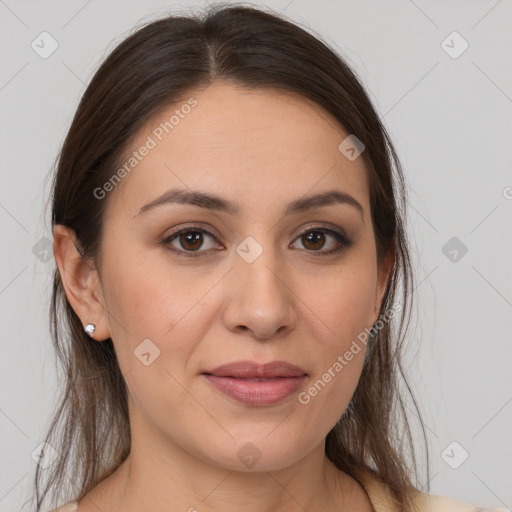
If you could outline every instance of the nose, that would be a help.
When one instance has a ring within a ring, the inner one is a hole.
[[[269,339],[277,335],[281,336],[295,327],[297,320],[296,304],[297,298],[293,291],[292,279],[286,272],[278,255],[273,250],[264,250],[256,259],[250,263],[237,255],[234,260],[234,266],[226,278],[225,287],[226,305],[224,311],[224,321],[228,329],[233,332],[240,331],[247,331],[255,338],[262,340]]]

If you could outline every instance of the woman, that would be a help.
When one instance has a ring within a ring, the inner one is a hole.
[[[58,510],[97,511],[173,510],[442,511],[477,510],[469,504],[420,492],[410,476],[405,453],[411,437],[398,391],[402,346],[410,313],[412,276],[404,225],[405,197],[403,177],[395,151],[362,86],[347,65],[318,39],[280,17],[248,7],[216,6],[203,19],[171,16],[149,24],[123,41],[102,64],[83,96],[62,149],[53,186],[52,219],[56,265],[52,305],[52,335],[67,372],[66,392],[46,440],[60,455],[41,494],[37,485],[37,512],[50,489],[69,502]],[[400,419],[407,437],[396,435]]]

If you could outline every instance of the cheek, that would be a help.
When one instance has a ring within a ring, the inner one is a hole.
[[[184,288],[177,274],[175,279],[169,279],[165,277],[170,271],[150,257],[149,251],[144,252],[136,250],[128,244],[124,246],[117,244],[118,250],[104,251],[112,256],[105,260],[104,269],[106,288],[109,292],[108,300],[109,310],[112,316],[117,315],[123,321],[131,335],[161,336],[172,323],[174,318],[179,318],[183,295],[193,293],[188,286]]]
[[[106,299],[110,326],[117,353],[123,370],[131,368],[135,361],[134,354],[143,340],[151,340],[160,351],[158,362],[173,371],[184,365],[195,347],[197,341],[204,337],[209,321],[210,310],[205,296],[218,280],[218,276],[206,275],[201,272],[194,273],[168,261],[165,257],[151,258],[146,254],[130,252],[129,248],[126,252],[119,251],[114,258],[104,264]]]
[[[130,396],[138,404],[137,408],[146,415],[153,416],[153,421],[170,419],[164,411],[185,410],[191,397],[182,386],[186,379],[187,364],[197,345],[198,341],[204,337],[204,309],[198,301],[212,285],[200,280],[192,280],[177,268],[170,274],[170,270],[151,263],[148,258],[142,264],[135,263],[138,259],[126,253],[111,263],[108,270],[105,265],[106,287],[109,291],[108,302],[112,337],[121,369],[125,377]],[[193,421],[193,416],[186,421]],[[201,313],[203,320],[199,320]]]
[[[308,360],[315,361],[314,374],[300,402],[304,407],[309,408],[309,417],[305,420],[312,425],[320,422],[327,432],[344,412],[357,386],[365,358],[367,335],[375,305],[376,275],[373,259],[355,254],[346,265],[338,269],[323,281],[323,287],[314,294],[308,304],[312,310],[318,318],[315,322],[318,332],[312,332],[315,343],[313,353],[309,354]]]
[[[354,393],[359,381],[366,353],[367,329],[372,326],[369,324],[375,293],[375,284],[374,277],[370,271],[366,270],[366,274],[354,273],[339,276],[339,281],[332,281],[323,294],[319,294],[315,306],[311,308],[319,312],[321,321],[317,323],[321,332],[313,337],[315,344],[313,352],[309,354],[308,360],[314,361],[312,377],[304,391],[298,398],[304,413],[302,417],[304,422],[303,427],[305,431],[315,431],[319,440],[330,431],[344,413]]]
[[[377,276],[371,261],[356,261],[353,265],[348,263],[334,270],[317,282],[316,290],[313,294],[307,282],[303,286],[302,296],[309,298],[305,301],[317,318],[317,323],[319,330],[320,338],[324,344],[324,353],[332,357],[332,352],[340,350],[358,336],[361,331],[371,327],[371,320],[375,306],[376,284]]]

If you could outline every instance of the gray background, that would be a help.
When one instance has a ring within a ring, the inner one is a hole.
[[[432,465],[431,492],[482,505],[512,508],[512,437],[511,320],[512,178],[511,174],[512,44],[511,1],[340,1],[272,0],[263,4],[303,24],[342,54],[361,78],[392,137],[407,176],[409,191],[409,222],[417,280],[417,308],[406,365],[410,382],[425,417]],[[0,0],[0,107],[2,112],[0,166],[0,220],[2,248],[0,273],[1,343],[0,446],[0,510],[19,510],[30,491],[36,463],[30,458],[45,433],[57,398],[57,380],[47,320],[53,262],[48,214],[43,211],[43,200],[49,195],[45,178],[57,154],[80,97],[100,61],[136,24],[179,10],[200,8],[205,2],[139,1],[28,1]],[[30,46],[44,30],[50,33],[60,46],[45,60]],[[470,46],[455,59],[464,41],[449,35],[456,30]],[[421,453],[419,430],[411,410],[416,443]]]

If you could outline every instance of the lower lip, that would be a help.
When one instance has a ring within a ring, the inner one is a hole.
[[[205,375],[206,378],[219,390],[223,393],[243,403],[258,406],[271,405],[277,403],[296,392],[301,386],[305,380],[305,376],[297,377],[281,377],[277,378],[260,380],[254,379],[246,379]]]

